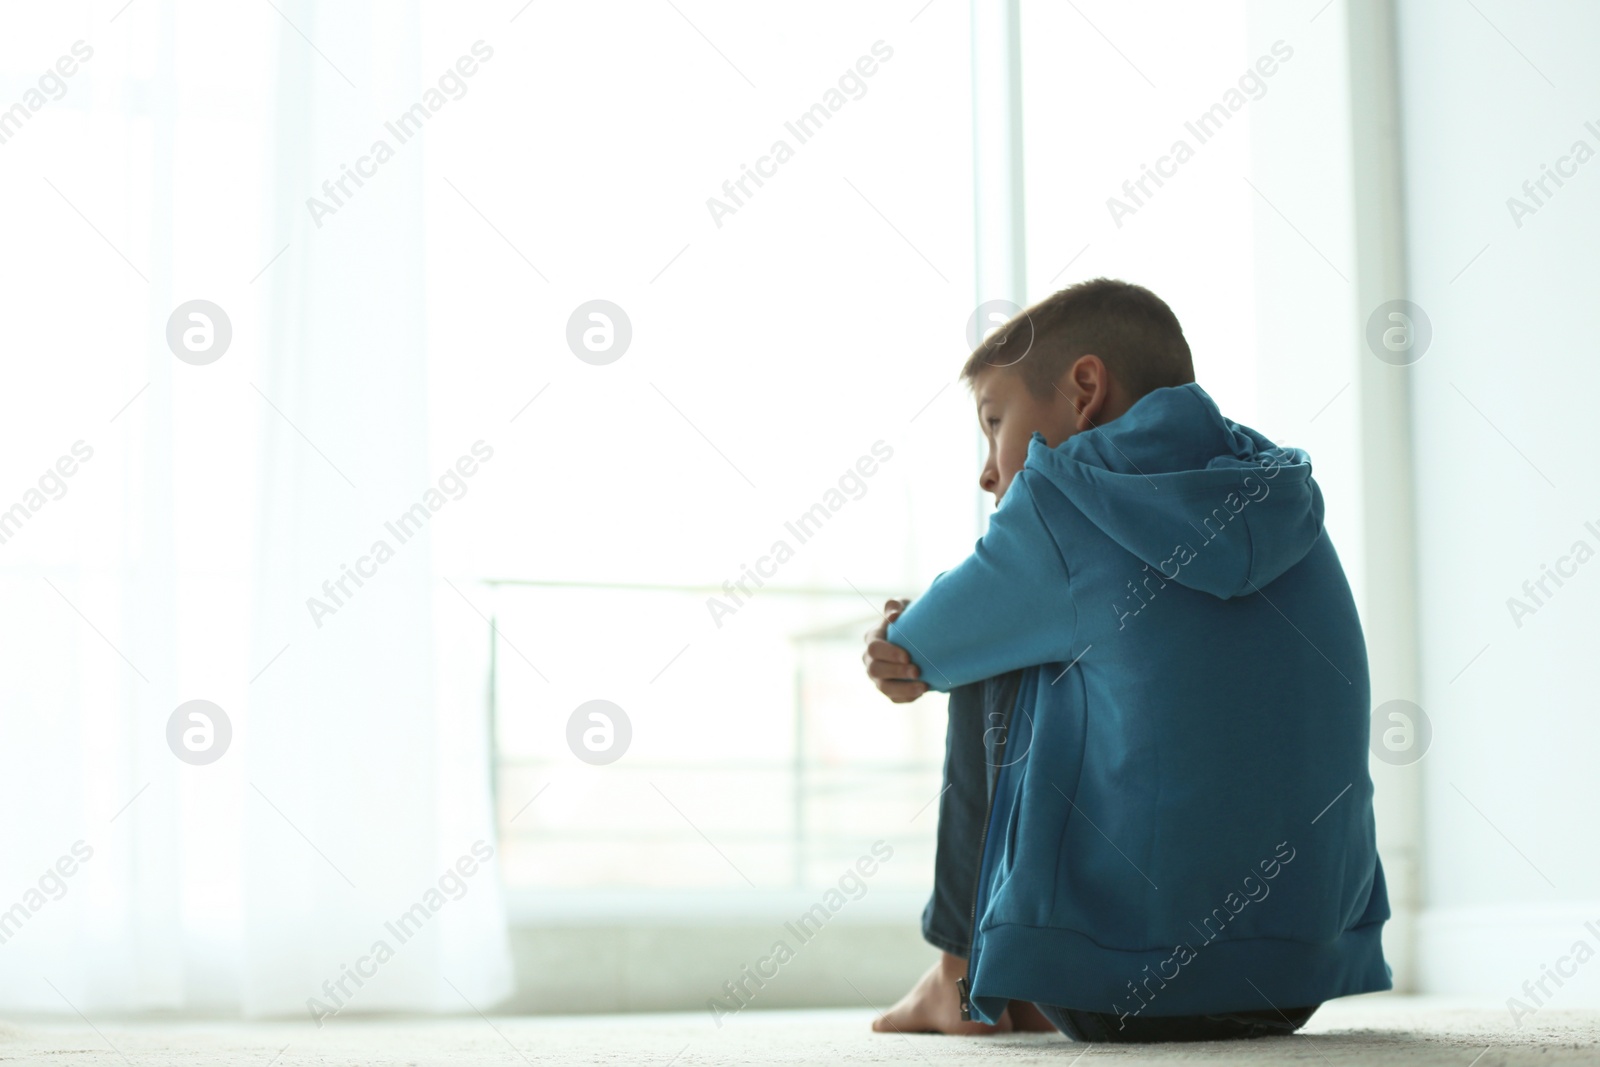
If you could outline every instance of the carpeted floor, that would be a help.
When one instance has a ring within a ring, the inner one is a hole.
[[[1379,995],[1325,1005],[1302,1035],[1245,1042],[1155,1046],[1075,1046],[1059,1036],[1025,1035],[970,1039],[870,1033],[868,1011],[750,1012],[726,1018],[719,1029],[703,1014],[413,1019],[337,1019],[318,1031],[308,1023],[41,1021],[0,1024],[0,1062],[95,1067],[101,1065],[298,1067],[312,1065],[619,1064],[688,1067],[715,1064],[909,1064],[959,1063],[1054,1064],[1113,1058],[1120,1067],[1160,1063],[1345,1065],[1357,1063],[1489,1067],[1506,1064],[1592,1064],[1600,1061],[1600,1011],[1543,1011],[1516,1029],[1502,1004]]]

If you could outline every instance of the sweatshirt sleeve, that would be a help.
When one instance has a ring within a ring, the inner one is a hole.
[[[907,650],[928,686],[941,692],[1015,669],[1066,659],[1076,630],[1076,609],[1068,590],[1068,573],[1059,549],[1042,516],[1033,492],[1036,474],[1026,469],[1018,472],[970,557],[941,575],[888,627],[887,640]]]

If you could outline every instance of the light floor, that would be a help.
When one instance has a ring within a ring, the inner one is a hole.
[[[302,1065],[643,1064],[677,1067],[714,1064],[900,1064],[983,1063],[1064,1065],[1112,1058],[1121,1067],[1152,1063],[1345,1065],[1358,1063],[1490,1067],[1505,1064],[1600,1064],[1600,1011],[1544,1009],[1517,1028],[1501,1004],[1384,995],[1343,1000],[1322,1008],[1302,1035],[1245,1042],[1155,1046],[1079,1046],[1053,1035],[1024,1035],[971,1039],[871,1034],[869,1011],[752,1011],[725,1018],[719,1030],[706,1014],[333,1020],[319,1032],[306,1022],[141,1022],[30,1021],[0,1024],[0,1063],[73,1065],[298,1067]]]

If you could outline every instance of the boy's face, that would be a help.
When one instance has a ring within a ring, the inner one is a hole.
[[[1037,431],[1044,435],[1048,444],[1054,447],[1077,431],[1078,412],[1068,396],[1057,390],[1045,398],[1035,397],[1021,376],[1003,368],[983,371],[973,383],[979,421],[988,443],[987,460],[980,474],[980,487],[993,495],[997,506],[1016,474],[1024,466],[1032,434]]]
[[[997,506],[1026,460],[1032,433],[1041,432],[1052,449],[1079,431],[1089,429],[1116,418],[1131,406],[1131,401],[1097,355],[1082,355],[1058,381],[1048,396],[1036,397],[1020,375],[1002,366],[984,370],[971,381],[979,420],[989,446],[987,460],[980,474],[980,487],[993,495]]]

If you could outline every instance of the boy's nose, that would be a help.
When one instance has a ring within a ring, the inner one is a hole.
[[[991,464],[985,466],[980,475],[980,487],[982,491],[991,493],[995,492],[999,481],[997,468]]]

